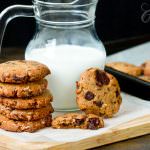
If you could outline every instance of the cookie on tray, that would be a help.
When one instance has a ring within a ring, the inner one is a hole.
[[[91,68],[82,73],[79,82],[77,82],[76,96],[76,100],[79,107],[79,108],[87,114],[94,114],[105,117],[111,117],[118,112],[121,104],[122,100],[120,92],[120,88],[117,80],[114,76],[103,71],[98,68]]]
[[[38,130],[46,127],[50,127],[51,125],[52,120],[52,116],[50,115],[46,117],[36,121],[17,121],[9,119],[3,115],[0,114],[0,128],[8,131],[17,132],[34,132]]]
[[[0,83],[0,96],[7,97],[13,97],[24,98],[29,97],[36,96],[41,94],[46,90],[48,83],[46,79],[44,79],[37,81],[33,82],[29,82],[25,84],[12,84],[4,83]]]
[[[135,65],[124,62],[114,62],[110,63],[107,63],[106,66],[110,67],[117,70],[128,74],[134,76],[140,76],[142,74],[142,70],[141,67],[135,66]]]
[[[139,78],[145,81],[150,82],[150,76],[140,76]]]
[[[35,61],[34,61],[16,60],[14,61],[10,61],[3,63],[0,64],[0,81],[6,83],[23,83],[37,81],[43,79],[46,75],[50,74],[50,71],[46,65],[45,67],[45,65]]]
[[[147,61],[143,64],[142,65],[143,72],[144,76],[150,76],[150,60],[148,61]]]
[[[3,106],[9,107],[13,109],[33,109],[45,107],[50,104],[51,101],[52,103],[53,98],[52,94],[48,91],[50,90],[46,90],[45,92],[40,95],[33,97],[27,98],[29,99],[21,98],[14,98],[0,97],[0,104],[5,105]]]
[[[37,109],[20,110],[9,108],[11,107],[7,107],[1,104],[0,105],[0,114],[1,114],[5,116],[10,119],[22,121],[21,120],[27,121],[31,121],[38,120],[44,118],[49,115],[51,114],[49,113],[53,113],[53,110],[54,112],[52,105],[50,104],[45,107],[44,107]]]
[[[78,128],[83,129],[89,129],[93,130],[98,129],[104,127],[104,122],[102,118],[96,115],[92,114],[87,114],[89,115],[83,114],[73,113],[69,113],[61,116],[59,116],[53,119],[52,123],[52,127],[54,128],[61,129]]]

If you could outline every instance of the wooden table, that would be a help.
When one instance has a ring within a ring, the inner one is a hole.
[[[103,146],[92,149],[95,150],[150,150],[150,135],[146,135],[144,136],[143,136],[136,138],[120,142],[115,143],[108,145]],[[5,59],[1,58],[0,57],[0,62],[2,62],[9,59],[11,60],[12,59],[23,59],[24,57],[24,50],[23,50],[20,48],[8,48],[10,49],[5,49],[6,53],[6,57]]]

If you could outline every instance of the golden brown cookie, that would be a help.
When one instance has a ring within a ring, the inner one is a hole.
[[[134,76],[140,76],[142,74],[142,70],[141,67],[135,66],[135,65],[124,62],[114,62],[110,63],[107,63],[106,66],[107,66],[120,71],[128,74]]]
[[[80,84],[85,85],[92,86],[92,88],[97,88],[95,89],[102,87],[104,85],[108,85],[110,81],[110,80],[105,71],[101,70],[97,68],[91,68],[89,69],[88,69],[84,72],[81,74],[80,79]]]
[[[111,117],[116,113],[118,112],[121,104],[122,100],[120,93],[120,88],[118,82],[115,77],[97,68],[91,68],[82,73],[79,82],[77,82],[77,88],[76,92],[77,96],[76,98],[79,108],[87,114],[95,114],[101,116],[107,117]]]
[[[150,82],[150,76],[140,76],[139,78],[145,81]]]
[[[141,68],[142,66],[144,76],[150,76],[150,60],[148,61],[147,61],[143,64],[142,64]]]
[[[43,79],[46,75],[50,74],[50,71],[46,65],[45,67],[45,65],[35,61],[34,61],[17,60],[13,61],[10,61],[3,63],[0,64],[0,80],[1,82],[10,83],[24,83],[36,81]]]
[[[16,121],[9,119],[6,117],[0,114],[0,128],[8,131],[15,132],[34,132],[38,130],[46,127],[50,127],[51,125],[52,120],[52,116],[50,115],[46,117],[39,120],[33,121]]]
[[[52,94],[48,91],[50,90],[46,90],[44,93],[38,96],[28,98],[24,99],[26,98],[12,98],[0,97],[0,104],[5,105],[3,106],[9,107],[13,109],[29,109],[40,108],[45,107],[50,104],[51,101],[52,103],[53,98]]]
[[[17,120],[31,121],[38,120],[44,118],[54,111],[51,104],[50,104],[45,107],[44,107],[37,109],[20,110],[9,108],[11,107],[7,107],[1,104],[0,105],[0,114],[4,115],[5,116],[10,119]]]
[[[13,97],[24,98],[29,97],[36,96],[41,94],[46,90],[48,83],[46,79],[41,79],[43,80],[33,82],[29,82],[25,84],[12,84],[4,83],[0,83],[0,96],[9,97]]]
[[[54,128],[61,129],[78,128],[85,129],[89,129],[93,130],[98,129],[104,127],[104,122],[102,118],[96,115],[92,114],[87,114],[89,115],[74,113],[70,113],[68,114],[64,114],[66,115],[59,116],[53,119],[52,123],[52,127]]]

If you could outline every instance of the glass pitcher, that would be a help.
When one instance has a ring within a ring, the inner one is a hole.
[[[3,34],[7,23],[12,19],[16,17],[35,17],[37,28],[32,40],[29,43],[26,49],[25,56],[25,60],[35,60],[45,64],[50,68],[52,74],[47,78],[49,82],[49,88],[53,94],[54,100],[53,105],[56,111],[70,111],[77,110],[75,91],[76,89],[76,81],[78,81],[82,72],[89,68],[94,67],[98,67],[104,70],[104,66],[106,57],[105,49],[103,45],[99,39],[96,33],[94,24],[95,16],[95,11],[98,0],[33,0],[33,6],[27,6],[17,5],[7,8],[1,13],[0,18],[0,40],[2,45]]]

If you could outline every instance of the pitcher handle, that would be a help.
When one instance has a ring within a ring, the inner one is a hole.
[[[30,5],[32,6],[24,5],[15,5],[11,6],[7,8],[0,13],[0,55],[2,55],[2,49],[1,51],[2,45],[2,43],[6,27],[9,22],[10,21],[15,18],[18,17],[34,17],[34,6]]]

